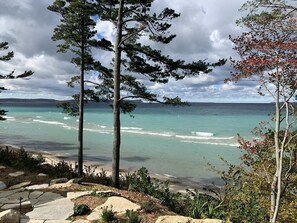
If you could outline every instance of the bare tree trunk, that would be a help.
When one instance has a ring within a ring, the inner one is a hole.
[[[79,122],[78,139],[79,143],[78,154],[78,173],[79,177],[83,177],[83,134],[84,114],[84,81],[85,63],[84,59],[85,55],[85,46],[84,21],[84,15],[82,15],[81,22],[82,33],[81,36],[81,57],[80,76],[80,88],[79,107]]]
[[[274,138],[276,161],[276,168],[275,173],[271,187],[271,204],[270,219],[270,223],[275,223],[278,214],[279,200],[277,204],[277,194],[281,193],[280,192],[279,190],[279,186],[281,183],[281,178],[279,178],[281,174],[281,166],[280,159],[281,157],[279,141],[280,121],[281,123],[280,116],[280,109],[281,111],[280,104],[280,90],[279,77],[277,73],[276,75],[276,86],[275,109],[275,127]]]
[[[119,188],[119,179],[120,157],[121,134],[120,114],[120,83],[121,61],[121,52],[122,30],[123,10],[124,0],[120,0],[120,4],[118,14],[117,29],[115,45],[115,50],[114,73],[114,98],[113,105],[114,127],[114,138],[113,145],[112,168],[112,182],[114,187]]]

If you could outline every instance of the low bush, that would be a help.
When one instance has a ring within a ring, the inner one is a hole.
[[[140,223],[142,222],[142,218],[137,214],[138,213],[132,210],[127,210],[125,214],[126,218],[127,216],[127,222],[125,223]]]
[[[105,207],[102,212],[101,217],[102,221],[106,222],[107,223],[111,223],[116,222],[117,219],[115,215],[115,211],[114,213],[111,207],[111,209],[108,209],[108,207]]]
[[[81,205],[76,205],[74,208],[74,215],[77,216],[85,215],[90,213],[91,211],[89,207],[87,206],[89,205],[83,204],[79,204]]]

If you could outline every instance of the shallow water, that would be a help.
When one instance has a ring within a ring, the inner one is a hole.
[[[138,169],[143,166],[147,167],[150,172],[190,181],[199,181],[205,183],[220,182],[215,172],[209,170],[208,163],[214,165],[221,170],[225,168],[220,160],[220,156],[233,163],[239,163],[240,153],[237,142],[237,134],[250,139],[254,137],[250,132],[261,121],[269,121],[269,114],[273,109],[273,104],[230,104],[198,103],[191,106],[181,107],[166,106],[155,104],[139,104],[134,114],[134,118],[128,115],[122,115],[122,132],[121,167],[130,170]],[[37,151],[46,151],[57,154],[69,156],[76,159],[77,155],[77,131],[78,123],[77,118],[68,116],[60,111],[54,103],[15,104],[2,104],[2,108],[9,110],[7,121],[1,123],[1,143],[13,144],[30,148]],[[99,106],[89,105],[85,115],[85,144],[84,152],[86,160],[95,160],[104,165],[110,165],[111,161],[112,141],[112,112],[108,106]]]

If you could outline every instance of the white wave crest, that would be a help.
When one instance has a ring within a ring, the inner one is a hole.
[[[136,127],[121,127],[122,130],[144,130],[142,128]]]
[[[201,144],[211,145],[226,146],[235,147],[239,147],[239,144],[237,143],[231,143],[215,142],[199,141],[183,140],[184,141],[180,141],[186,143]]]
[[[9,116],[4,116],[4,118],[8,121],[15,121],[17,119],[15,117]]]
[[[62,119],[67,120],[71,119],[71,117],[67,117],[67,116]]]
[[[168,137],[172,137],[173,135],[169,133],[163,132],[157,132],[145,131],[129,130],[124,130],[126,129],[122,130],[122,132],[134,134],[146,135],[155,136]]]
[[[207,137],[211,137],[215,135],[214,134],[210,132],[192,132],[192,134],[195,134],[197,136]]]
[[[108,127],[106,126],[102,125],[99,125],[97,126],[104,129]]]
[[[65,123],[54,121],[46,121],[37,119],[33,119],[33,122],[43,123],[43,124],[58,125],[65,125]]]

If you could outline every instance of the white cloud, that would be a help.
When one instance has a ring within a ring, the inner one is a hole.
[[[48,5],[52,4],[53,0],[38,1],[34,0],[15,0],[11,1],[0,1],[0,41],[9,41],[11,49],[15,51],[15,57],[8,63],[0,63],[0,70],[8,72],[15,69],[17,73],[30,69],[35,72],[30,80],[2,80],[1,83],[12,90],[1,94],[0,97],[10,96],[66,98],[70,97],[75,90],[67,87],[66,83],[73,75],[78,73],[77,67],[70,63],[71,55],[67,54],[56,53],[56,43],[51,40],[54,28],[59,22],[60,17],[46,9]],[[182,15],[173,21],[171,31],[177,35],[171,44],[164,46],[152,45],[175,58],[191,61],[200,59],[214,62],[221,58],[228,58],[236,55],[229,40],[229,35],[236,36],[243,30],[235,25],[235,21],[241,16],[237,9],[247,0],[226,0],[222,1],[214,0],[190,0],[186,1],[180,0],[154,0],[152,11],[159,11],[166,7],[173,8]],[[256,83],[243,82],[239,84],[224,84],[224,79],[230,76],[230,64],[215,69],[211,74],[202,74],[196,77],[185,78],[181,81],[172,81],[167,85],[149,82],[142,78],[138,78],[146,83],[150,90],[160,95],[173,96],[179,96],[185,100],[196,101],[220,101],[257,100]],[[115,30],[112,24],[108,22],[99,22],[95,28],[103,38],[114,40]],[[110,65],[113,54],[95,50],[96,58],[101,60],[104,65]],[[96,80],[96,76],[92,75],[92,80]],[[147,42],[145,38],[141,41]]]

